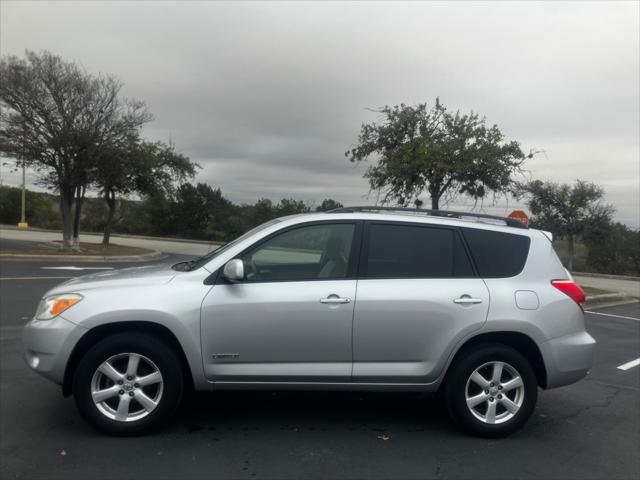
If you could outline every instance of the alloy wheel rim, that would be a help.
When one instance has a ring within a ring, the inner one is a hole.
[[[499,424],[509,421],[518,413],[524,401],[525,393],[524,384],[521,376],[515,368],[506,362],[498,361],[492,361],[484,364],[474,370],[467,380],[465,390],[465,398],[467,406],[474,417],[484,423],[491,424]]]
[[[98,411],[111,420],[122,422],[130,422],[139,420],[150,414],[159,404],[162,397],[164,384],[162,375],[155,363],[145,356],[134,352],[127,352],[111,356],[99,365],[93,375],[91,382],[91,396]]]

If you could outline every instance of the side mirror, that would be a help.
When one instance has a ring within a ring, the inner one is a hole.
[[[229,281],[234,283],[242,281],[245,278],[243,261],[239,259],[233,259],[226,263],[223,269],[223,277]]]

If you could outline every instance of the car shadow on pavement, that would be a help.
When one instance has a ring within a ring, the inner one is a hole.
[[[428,430],[453,431],[453,427],[440,400],[434,395],[419,393],[397,393],[298,391],[221,391],[213,393],[194,393],[185,398],[169,429],[186,429],[191,432],[207,430],[241,430],[276,429],[332,431],[336,430],[385,432],[401,430],[413,432]]]

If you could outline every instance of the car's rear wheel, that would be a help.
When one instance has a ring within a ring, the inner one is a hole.
[[[167,421],[175,411],[181,399],[183,390],[183,377],[180,362],[171,348],[159,339],[150,335],[134,332],[113,335],[102,340],[96,344],[85,354],[76,368],[73,385],[73,391],[77,406],[85,419],[95,427],[108,433],[121,435],[140,434],[157,427]]]
[[[499,437],[509,435],[524,425],[534,410],[537,398],[537,383],[535,373],[527,359],[514,349],[500,344],[483,344],[471,348],[463,352],[452,366],[445,385],[444,396],[447,408],[454,421],[472,434],[485,437]]]

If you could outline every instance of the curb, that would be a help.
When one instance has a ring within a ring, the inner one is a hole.
[[[586,302],[585,302],[588,307],[604,303],[623,302],[630,301],[628,302],[637,301],[637,299],[631,296],[624,293],[618,292],[614,292],[610,293],[594,295],[590,295],[586,296]]]
[[[154,250],[152,252],[140,255],[119,256],[79,255],[40,255],[22,254],[0,253],[0,259],[5,260],[19,260],[42,261],[49,261],[53,262],[60,261],[89,262],[139,262],[163,259],[168,256],[160,251]]]
[[[602,274],[586,272],[572,272],[571,271],[572,275],[585,277],[604,278],[621,280],[634,281],[640,281],[640,277],[636,276],[615,275],[611,274]]]

